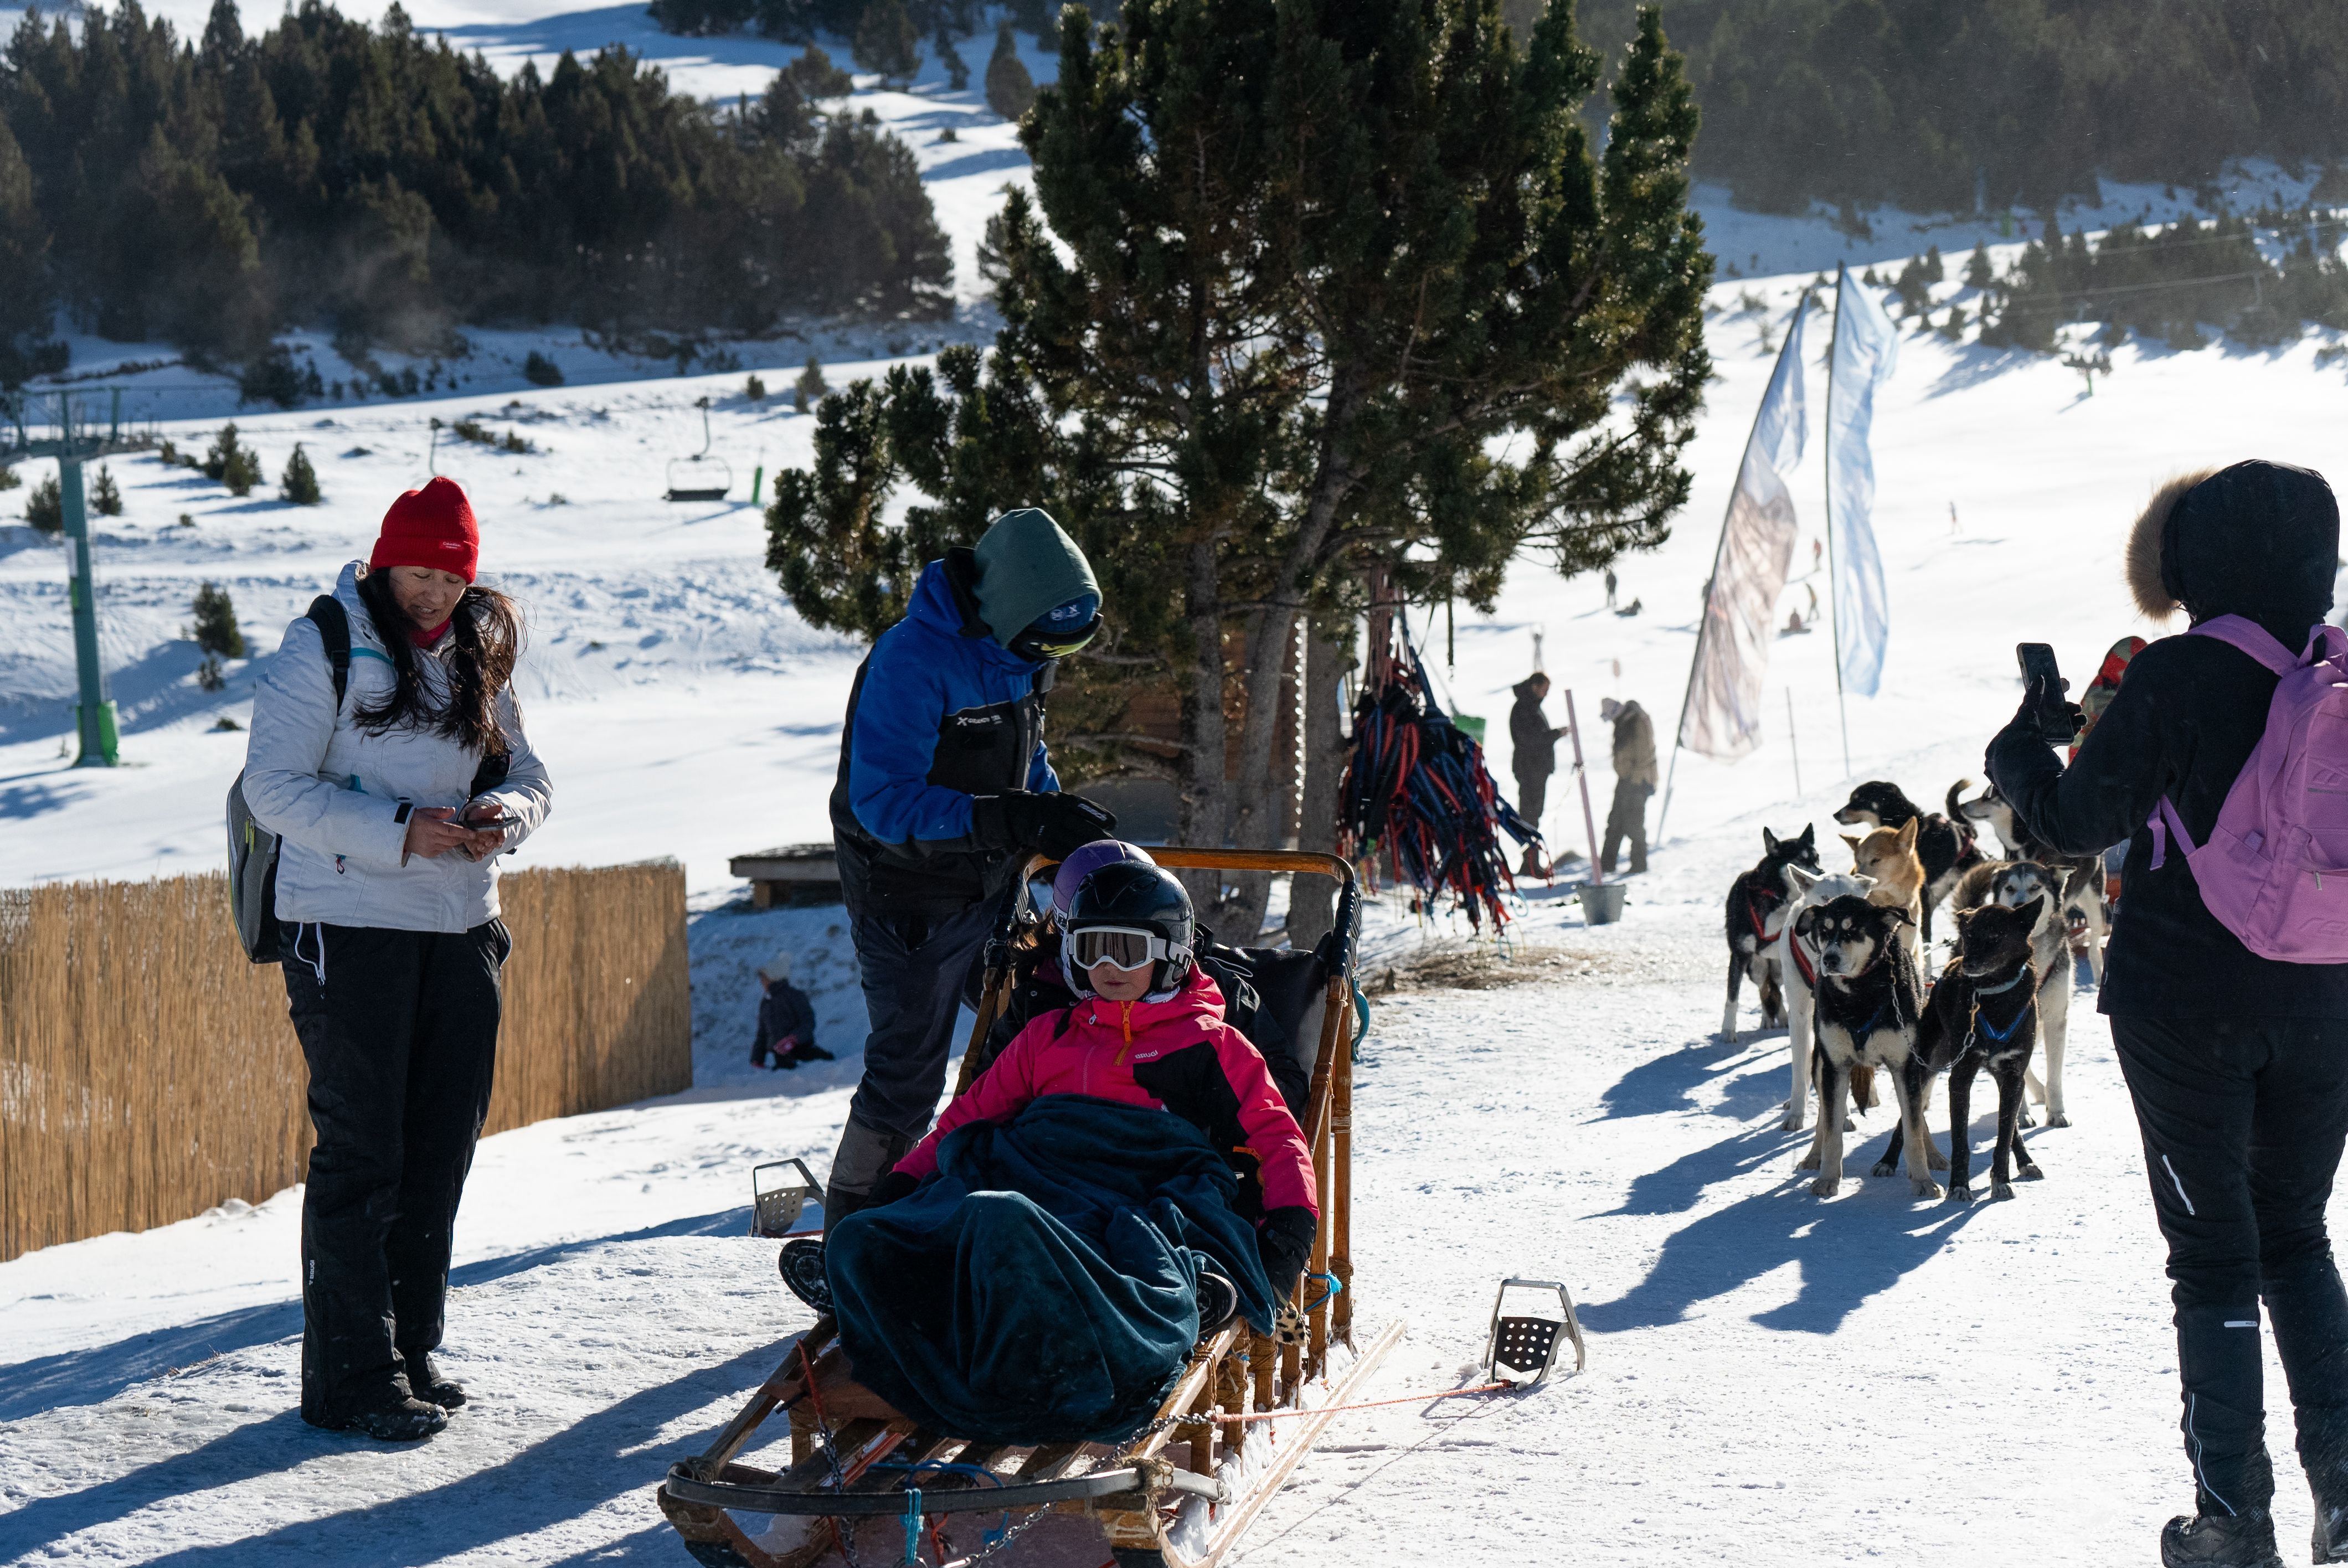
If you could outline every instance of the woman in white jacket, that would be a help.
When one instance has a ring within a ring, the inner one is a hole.
[[[345,567],[334,592],[348,620],[351,663],[339,703],[321,629],[306,617],[293,622],[256,694],[243,789],[254,819],[282,838],[275,897],[292,1016],[309,1070],[308,1104],[317,1136],[309,1168],[302,1234],[304,1330],[301,1415],[313,1424],[394,1440],[426,1437],[466,1398],[431,1362],[440,1342],[453,1220],[489,1102],[500,1009],[499,970],[511,941],[499,916],[494,860],[543,822],[551,802],[548,778],[524,732],[510,684],[523,640],[519,609],[499,590],[475,584],[479,529],[461,487],[438,477],[392,504],[368,561]]]

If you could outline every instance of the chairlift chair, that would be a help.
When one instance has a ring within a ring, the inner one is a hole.
[[[730,466],[709,450],[712,443],[708,417],[710,399],[704,395],[695,404],[704,415],[705,442],[701,451],[690,456],[670,460],[667,468],[668,486],[665,498],[671,502],[702,502],[725,500],[733,484]]]

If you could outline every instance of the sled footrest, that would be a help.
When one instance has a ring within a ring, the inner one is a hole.
[[[1229,1500],[1225,1487],[1213,1478],[1166,1466],[1118,1466],[1068,1478],[991,1487],[922,1489],[922,1511],[927,1513],[1008,1511],[1065,1501],[1089,1501],[1157,1492],[1197,1494],[1220,1503]],[[843,1491],[828,1487],[808,1488],[695,1479],[689,1462],[673,1465],[662,1491],[683,1502],[772,1514],[840,1517],[901,1515],[907,1507],[901,1488],[882,1491]]]
[[[1561,1282],[1513,1278],[1503,1280],[1496,1299],[1485,1359],[1486,1368],[1494,1377],[1531,1386],[1545,1380],[1554,1368],[1560,1341],[1570,1339],[1574,1348],[1577,1371],[1586,1363],[1586,1350],[1570,1295]],[[1561,1317],[1503,1315],[1510,1289],[1553,1292]]]

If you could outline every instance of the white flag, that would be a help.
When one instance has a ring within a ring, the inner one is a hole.
[[[1873,295],[1839,271],[1827,435],[1828,523],[1835,566],[1833,590],[1842,683],[1847,692],[1871,697],[1878,692],[1888,638],[1888,603],[1882,569],[1871,525],[1875,484],[1869,443],[1873,393],[1896,367],[1898,339],[1896,328]]]
[[[1697,753],[1723,760],[1740,758],[1757,748],[1761,731],[1763,682],[1776,629],[1774,613],[1790,566],[1797,533],[1797,516],[1785,475],[1798,466],[1807,437],[1802,340],[1809,301],[1806,293],[1796,312],[1756,419],[1727,510],[1706,600],[1678,743]]]

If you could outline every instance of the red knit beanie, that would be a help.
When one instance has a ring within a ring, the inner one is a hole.
[[[470,584],[476,577],[479,537],[473,510],[461,487],[446,477],[435,477],[421,489],[404,492],[387,510],[368,563],[373,570],[405,565],[458,572]]]

